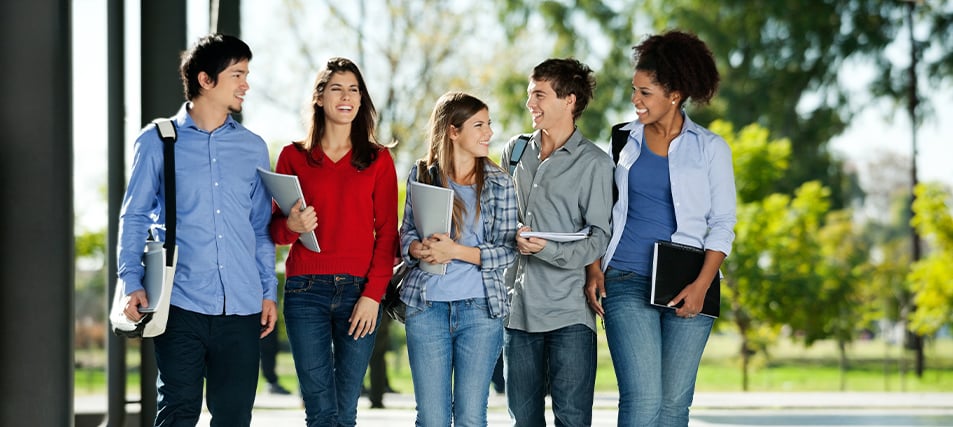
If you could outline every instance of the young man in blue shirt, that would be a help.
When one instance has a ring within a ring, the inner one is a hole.
[[[260,338],[272,332],[277,318],[277,281],[275,275],[275,249],[268,232],[272,200],[258,177],[257,167],[270,168],[267,146],[262,139],[234,120],[229,114],[241,112],[248,86],[247,79],[251,50],[241,39],[223,35],[208,35],[183,54],[180,70],[187,101],[173,118],[178,137],[175,144],[176,222],[178,261],[166,331],[154,339],[158,374],[158,410],[155,425],[196,424],[201,413],[203,385],[213,425],[249,426],[257,386]],[[119,276],[129,301],[124,314],[134,321],[141,317],[137,308],[148,304],[142,285],[143,269],[140,262],[148,231],[165,222],[165,191],[163,183],[163,143],[153,125],[145,126],[136,141],[130,179],[120,214],[119,251]],[[157,229],[161,238],[165,229]]]

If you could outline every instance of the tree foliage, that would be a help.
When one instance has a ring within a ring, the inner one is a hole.
[[[832,207],[839,208],[858,192],[854,181],[828,149],[828,141],[843,132],[854,115],[869,103],[870,96],[901,100],[906,96],[905,64],[888,55],[886,47],[903,36],[906,2],[875,0],[823,0],[807,3],[797,0],[730,0],[714,2],[701,0],[649,0],[636,6],[611,0],[542,0],[530,1],[498,0],[502,21],[513,41],[536,13],[544,20],[543,28],[554,36],[553,55],[578,55],[599,70],[600,89],[590,114],[583,118],[581,128],[589,135],[604,138],[609,125],[628,109],[626,99],[632,72],[628,57],[629,47],[639,42],[643,35],[675,27],[695,32],[711,47],[723,77],[719,93],[709,107],[692,110],[693,119],[704,125],[718,118],[740,125],[757,122],[775,136],[795,142],[788,172],[776,185],[774,191],[790,194],[805,181],[818,180],[830,187]],[[953,75],[953,5],[929,1],[917,6],[917,24],[928,28],[918,46],[923,52],[932,46],[938,54],[922,58],[929,82],[935,85]],[[874,64],[884,75],[875,80],[867,95],[851,91],[843,74],[857,64]],[[609,53],[597,48],[608,44]]]
[[[953,206],[951,192],[938,184],[919,184],[915,191],[916,198],[913,204],[914,215],[912,223],[933,249],[929,255],[914,264],[907,278],[911,291],[915,293],[914,302],[917,308],[911,317],[911,329],[921,334],[933,334],[941,327],[953,323],[953,246]]]
[[[257,67],[281,68],[267,73],[299,76],[293,85],[270,82],[264,89],[266,99],[286,111],[297,111],[296,100],[310,97],[314,76],[324,65],[324,60],[333,56],[345,56],[355,61],[361,69],[379,116],[377,135],[380,143],[398,143],[394,151],[418,158],[424,153],[427,118],[438,97],[448,90],[457,89],[475,92],[479,96],[493,72],[487,65],[495,52],[480,45],[474,34],[489,35],[493,32],[480,29],[480,20],[466,18],[483,14],[480,2],[448,2],[436,0],[396,0],[376,1],[362,0],[351,2],[285,0],[285,6],[276,17],[260,17],[284,31],[268,35],[267,43],[292,52],[273,61],[267,59]],[[261,56],[279,53],[263,51]]]
[[[870,274],[868,246],[854,225],[849,211],[830,211],[830,190],[815,180],[799,186],[793,196],[772,192],[775,182],[785,176],[791,153],[790,142],[785,139],[771,140],[768,130],[758,125],[749,125],[736,133],[729,123],[717,120],[709,128],[723,136],[732,148],[739,202],[735,244],[723,267],[726,278],[723,287],[728,316],[742,334],[742,349],[743,388],[747,389],[747,377],[751,356],[766,350],[783,326],[791,327],[809,345],[817,340],[833,338],[840,343],[842,366],[846,368],[846,346],[870,320],[865,314],[872,311],[871,305],[877,299],[866,284]]]

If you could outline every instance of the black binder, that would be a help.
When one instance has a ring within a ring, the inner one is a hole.
[[[704,262],[705,254],[704,250],[692,246],[666,241],[656,241],[654,245],[652,275],[651,304],[664,307],[690,283],[695,280],[700,272]],[[720,316],[720,274],[716,274],[707,292],[700,314],[716,318]],[[671,309],[680,307],[681,303]]]

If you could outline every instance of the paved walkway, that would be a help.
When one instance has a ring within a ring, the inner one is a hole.
[[[953,393],[762,393],[721,392],[696,394],[692,411],[691,427],[716,427],[781,425],[789,427],[806,426],[953,426]],[[304,412],[298,396],[278,396],[262,393],[257,398],[252,427],[303,426]],[[364,397],[359,404],[358,426],[413,426],[415,416],[413,395],[387,394],[384,399],[385,409],[370,409],[368,401]],[[595,397],[593,426],[616,426],[616,414],[617,395],[601,393]],[[490,394],[488,421],[490,426],[509,426],[504,396]],[[76,413],[104,413],[106,406],[106,396],[83,396],[75,398]],[[206,412],[198,425],[208,425],[210,418]],[[138,412],[136,405],[129,405],[128,412]]]

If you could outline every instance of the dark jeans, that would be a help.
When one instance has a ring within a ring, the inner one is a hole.
[[[533,333],[512,329],[505,329],[504,350],[505,385],[508,409],[516,427],[545,426],[545,396],[548,391],[551,395],[555,426],[586,426],[591,425],[596,365],[596,333],[585,325],[576,324],[546,332]]]
[[[261,372],[268,383],[273,384],[278,383],[278,377],[276,373],[276,360],[279,348],[277,324],[275,330],[260,340]]]
[[[348,334],[350,316],[363,291],[366,279],[349,275],[304,275],[290,277],[286,280],[284,314],[286,327],[305,408],[307,426],[355,426],[357,407],[363,382],[376,337],[374,332],[356,340]]]
[[[158,370],[158,404],[155,426],[195,426],[201,413],[203,390],[204,383],[208,409],[212,415],[211,426],[246,426],[250,425],[258,378],[260,319],[260,314],[244,316],[204,315],[171,306],[166,331],[154,339],[156,359]]]

